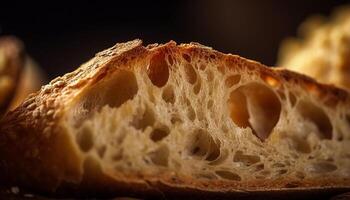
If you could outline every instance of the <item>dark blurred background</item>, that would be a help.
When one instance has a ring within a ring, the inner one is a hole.
[[[113,45],[117,42],[127,41],[136,38],[143,39],[145,44],[154,43],[163,43],[173,39],[179,43],[195,41],[212,47],[222,52],[237,54],[260,61],[268,65],[274,65],[279,44],[286,37],[296,35],[298,25],[307,17],[314,14],[328,15],[336,7],[350,2],[343,0],[320,0],[316,1],[288,0],[231,0],[165,1],[130,1],[116,1],[112,4],[107,2],[87,2],[72,3],[56,2],[37,3],[33,2],[5,4],[1,1],[0,10],[0,35],[16,35],[23,40],[29,53],[41,66],[50,79],[67,72],[71,71],[90,58],[97,52]]]

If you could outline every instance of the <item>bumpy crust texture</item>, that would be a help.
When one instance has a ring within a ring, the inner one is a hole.
[[[296,87],[309,93],[330,108],[337,107],[348,109],[350,104],[349,94],[345,91],[329,85],[320,84],[308,77],[282,69],[274,69],[268,68],[259,63],[233,55],[221,53],[196,43],[177,45],[174,41],[163,45],[154,44],[144,47],[139,39],[125,43],[117,44],[111,48],[99,53],[92,59],[74,71],[53,80],[39,91],[29,96],[17,109],[8,113],[1,124],[0,141],[0,170],[4,173],[0,173],[0,184],[14,184],[40,191],[74,195],[121,195],[136,196],[142,194],[146,196],[156,196],[209,195],[226,197],[233,196],[244,196],[250,194],[259,194],[264,196],[267,190],[269,194],[296,194],[307,193],[311,194],[315,191],[347,191],[350,186],[349,179],[331,178],[318,178],[302,181],[292,177],[277,179],[252,180],[241,183],[218,180],[211,181],[205,180],[198,180],[189,176],[172,173],[163,173],[158,176],[152,176],[140,173],[128,175],[114,171],[107,171],[101,168],[100,163],[93,158],[85,158],[82,151],[76,143],[65,120],[77,100],[85,94],[84,92],[109,75],[117,72],[123,67],[127,70],[135,70],[130,67],[151,55],[175,52],[182,54],[195,55],[204,59],[220,60],[225,62],[227,67],[238,71],[242,69],[259,75],[272,85],[280,84],[290,87]]]

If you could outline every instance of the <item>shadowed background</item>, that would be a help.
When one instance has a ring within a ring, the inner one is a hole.
[[[286,37],[296,35],[298,25],[309,16],[315,14],[328,15],[336,7],[349,1],[320,0],[316,1],[289,0],[285,1],[271,0],[260,1],[256,0],[225,0],[221,1],[213,0],[197,1],[127,1],[111,4],[107,2],[81,3],[60,3],[48,2],[44,4],[40,3],[16,3],[0,6],[0,35],[16,35],[23,40],[29,53],[41,66],[50,79],[71,71],[90,58],[97,52],[113,45],[117,42],[121,42],[137,38],[143,39],[145,44],[154,43],[163,43],[173,39],[178,43],[195,41],[212,47],[223,52],[236,54],[259,61],[268,65],[274,65],[279,44]]]

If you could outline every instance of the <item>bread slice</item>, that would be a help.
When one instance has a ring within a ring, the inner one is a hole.
[[[350,89],[350,10],[350,6],[345,7],[340,7],[335,11],[330,19],[325,19],[319,16],[315,16],[308,19],[300,26],[300,38],[290,38],[284,41],[280,47],[278,65],[302,73],[306,74],[322,82],[332,84],[346,89]]]
[[[303,192],[320,193],[350,190],[350,106],[349,95],[346,91],[327,85],[320,84],[310,78],[287,70],[267,68],[260,63],[229,54],[224,54],[196,43],[176,45],[175,41],[161,45],[155,44],[144,47],[139,39],[125,43],[121,43],[100,53],[76,70],[52,81],[38,92],[30,96],[15,110],[7,114],[1,124],[0,147],[0,182],[40,191],[70,195],[90,195],[95,196],[122,195],[146,197],[156,195],[168,197],[185,196],[193,198],[197,196],[221,196],[297,194]]]

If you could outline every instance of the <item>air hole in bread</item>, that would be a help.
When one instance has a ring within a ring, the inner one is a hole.
[[[93,113],[99,111],[103,106],[107,105],[111,107],[118,107],[135,96],[138,91],[138,87],[136,79],[134,73],[126,70],[117,70],[116,72],[98,82],[90,88],[84,92],[81,99],[77,102],[75,107],[72,109],[72,113],[70,122],[76,127],[80,126],[82,122],[86,119],[90,118]]]
[[[280,169],[276,171],[276,175],[279,176],[287,173],[289,171],[285,169]]]
[[[211,100],[208,100],[207,104],[207,108],[210,109],[212,108],[214,103],[213,100],[209,99]]]
[[[219,65],[217,68],[219,72],[223,75],[227,74],[226,73],[226,67],[223,65]]]
[[[163,90],[162,97],[165,102],[173,104],[175,103],[175,96],[174,91],[172,85],[167,85]]]
[[[197,78],[197,74],[195,70],[191,64],[186,64],[184,67],[186,78],[186,79],[190,84],[194,84],[196,82]]]
[[[153,88],[152,87],[148,87],[147,90],[148,98],[150,101],[150,102],[154,103],[155,102],[155,98],[153,92]]]
[[[204,135],[200,132],[195,135],[195,138],[192,144],[191,145],[190,154],[194,156],[203,157],[206,155],[209,149],[210,143],[211,142],[207,141],[206,135]]]
[[[214,76],[213,72],[209,69],[207,70],[206,71],[206,75],[207,81],[211,82],[212,80],[213,82]]]
[[[260,175],[266,177],[272,173],[268,170],[262,170],[261,172],[260,170]]]
[[[241,78],[242,77],[238,74],[234,75],[232,75],[228,77],[225,81],[225,85],[229,88],[233,86],[234,85],[238,84]]]
[[[247,128],[245,127],[250,127],[256,136],[263,141],[269,136],[272,130],[279,120],[281,109],[281,103],[278,98],[276,94],[271,89],[266,86],[262,84],[256,83],[249,83],[249,84],[242,86],[235,90],[231,92],[228,104],[229,104],[230,116],[233,122],[240,127]]]
[[[151,160],[155,165],[164,166],[164,167],[168,166],[169,150],[168,146],[164,145],[157,147],[159,148],[149,154],[149,157]]]
[[[174,63],[174,60],[172,56],[170,55],[168,55],[167,58],[168,63],[171,67]]]
[[[213,164],[213,161],[218,161],[219,158],[221,154],[220,148],[221,144],[219,140],[216,141],[212,140],[211,139],[212,139],[210,136],[210,147],[206,158],[207,161],[211,161],[211,164]]]
[[[128,100],[132,99],[137,92],[138,91],[138,87],[135,75],[133,72],[121,70],[117,72],[116,72],[110,80],[107,80],[106,85],[102,84],[101,84],[96,88],[94,89],[100,90],[91,95],[93,95],[93,96],[97,94],[98,95],[102,98],[100,103],[109,105],[111,107],[118,107],[124,103]],[[102,93],[101,89],[105,91]],[[87,99],[91,99],[88,96]],[[115,94],[113,95],[110,94]]]
[[[260,175],[256,175],[255,178],[258,179],[265,179],[267,177]]]
[[[350,127],[350,114],[346,114],[345,117],[346,120],[349,127]]]
[[[168,127],[165,127],[161,128],[156,128],[151,132],[150,137],[152,141],[156,142],[160,141],[166,137],[167,136],[168,136],[170,131]]]
[[[228,150],[226,149],[221,150],[218,148],[217,147],[218,152],[217,150],[218,156],[213,156],[215,157],[211,158],[212,162],[211,160],[209,164],[212,165],[220,165],[222,163],[228,158],[229,154]],[[209,160],[208,157],[207,160]]]
[[[297,99],[294,93],[290,92],[288,93],[289,95],[289,100],[292,106],[294,106],[296,103]]]
[[[161,87],[162,87],[167,83],[169,76],[169,67],[165,59],[165,54],[162,52],[158,52],[151,58],[149,66],[147,68],[147,72],[148,76],[152,83],[154,85],[160,88]]]
[[[101,158],[103,158],[107,150],[107,147],[104,145],[97,147],[97,150],[96,148],[98,156]]]
[[[219,171],[215,171],[215,174],[222,178],[223,179],[234,181],[241,181],[241,177],[237,174],[226,170],[217,170]]]
[[[343,158],[348,159],[350,160],[350,153],[344,153],[342,156]]]
[[[249,166],[254,164],[260,162],[260,157],[256,155],[251,155],[245,154],[241,151],[237,151],[234,156],[233,160],[234,162],[238,162],[242,163],[246,166]]]
[[[295,150],[298,152],[307,154],[311,152],[312,149],[309,143],[306,138],[302,137],[298,137],[297,133],[293,133],[288,135],[284,133],[279,134],[281,135],[283,139],[289,147],[291,150]]]
[[[187,54],[182,54],[182,56],[187,62],[191,62],[191,57]]]
[[[265,166],[262,162],[261,164],[257,164],[255,167],[255,171],[258,172],[259,171],[264,170]]]
[[[77,142],[80,148],[83,152],[87,152],[91,150],[94,144],[94,135],[90,127],[86,126],[82,126],[78,131],[77,136]]]
[[[128,133],[124,130],[123,130],[118,134],[116,136],[114,142],[116,142],[117,145],[118,143],[118,145],[123,143],[127,134]]]
[[[134,118],[131,122],[130,125],[131,125],[135,128],[139,130],[140,130],[144,131],[148,126],[152,126],[154,124],[155,120],[155,118],[153,110],[152,110],[147,107],[146,108],[141,116],[137,115]]]
[[[310,164],[307,168],[307,172],[308,171],[312,173],[316,173],[320,174],[327,173],[337,170],[337,166],[332,163],[324,161],[321,161]]]
[[[190,142],[189,147],[189,154],[200,159],[204,159],[208,161],[213,161],[219,157],[220,155],[220,143],[217,141],[216,143],[209,133],[202,129],[199,129],[193,132],[193,138]]]
[[[183,121],[180,116],[177,115],[177,114],[173,114],[175,115],[172,115],[171,120],[170,120],[172,124],[182,123]]]
[[[282,163],[277,162],[279,163],[275,163],[271,166],[274,168],[282,168],[286,166]]]
[[[123,152],[124,150],[123,149],[119,149],[117,150],[113,153],[111,157],[113,161],[119,161],[123,159]]]
[[[196,112],[197,119],[200,121],[205,121],[206,117],[205,118],[205,114],[202,109],[198,109]]]
[[[332,132],[333,128],[329,119],[323,109],[308,101],[303,100],[297,103],[297,109],[305,119],[311,122],[316,126],[318,130],[318,134],[321,139],[331,139],[332,137]]]
[[[342,134],[341,130],[338,130],[338,134],[336,139],[338,140],[336,141],[343,141],[344,139],[343,132]]]
[[[191,103],[188,98],[185,99],[185,103],[187,106],[187,117],[192,121],[194,121],[196,117],[196,114],[193,108]]]
[[[193,91],[196,95],[197,94],[200,92],[201,86],[201,79],[198,79],[195,85],[194,86]]]
[[[249,121],[249,115],[247,107],[247,103],[246,98],[244,94],[241,90],[235,90],[230,94],[229,105],[230,112],[230,116],[233,121],[237,126],[245,128],[250,126]]]
[[[222,124],[221,129],[223,133],[228,133],[229,131],[229,130],[226,124]]]
[[[304,85],[310,94],[311,93],[312,93],[317,96],[319,95],[321,90],[319,86],[320,85],[318,85],[313,82],[308,82]]]
[[[277,93],[281,100],[284,100],[282,101],[286,100],[286,96],[284,91],[282,90],[278,90]]]
[[[196,177],[204,179],[217,179],[217,178],[214,174],[208,173],[199,173],[194,175],[196,176]]]
[[[278,81],[278,79],[274,77],[269,75],[264,74],[262,75],[261,76],[261,77],[265,82],[266,83],[272,87],[276,87],[280,85],[281,83],[279,79]]]
[[[190,120],[193,121],[195,120],[196,116],[196,114],[193,108],[191,107],[193,106],[189,106],[188,109],[187,115]]]
[[[199,69],[204,71],[206,68],[206,64],[200,64],[199,67]]]

